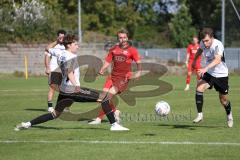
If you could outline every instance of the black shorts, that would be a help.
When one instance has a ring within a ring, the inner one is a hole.
[[[65,107],[69,107],[75,102],[97,102],[100,93],[94,90],[86,88],[82,88],[81,86],[80,92],[72,93],[68,93],[60,92],[58,96],[57,103],[55,109],[56,111],[61,112],[63,111]]]
[[[215,90],[224,95],[228,94],[229,87],[228,84],[228,77],[222,77],[216,78],[218,77],[213,77],[213,76],[206,72],[203,76],[202,79],[203,80],[207,82],[210,86],[209,89],[213,89],[212,88],[214,85]]]
[[[58,72],[51,72],[49,75],[48,83],[49,85],[53,84],[60,85],[62,81],[62,73]]]

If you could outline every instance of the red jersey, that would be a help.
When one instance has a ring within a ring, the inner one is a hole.
[[[197,44],[193,45],[195,44],[189,44],[187,48],[187,53],[189,56],[189,61],[193,61],[196,53],[197,53],[198,47],[199,49],[199,44]],[[201,56],[199,56],[196,62],[197,63],[201,63]]]
[[[118,45],[116,45],[110,49],[108,54],[105,60],[110,63],[112,63],[113,61],[112,67],[112,71],[111,76],[114,77],[116,76],[121,77],[129,78],[131,75],[131,67],[132,61],[134,61],[136,62],[140,60],[140,56],[136,48],[131,46],[128,47],[123,49]]]

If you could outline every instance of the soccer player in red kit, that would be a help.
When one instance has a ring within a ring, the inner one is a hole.
[[[103,98],[106,94],[107,95],[111,97],[118,94],[122,93],[127,88],[129,80],[132,79],[138,79],[141,75],[141,65],[140,56],[136,48],[132,46],[131,45],[128,40],[128,31],[124,29],[121,29],[121,30],[117,32],[117,35],[119,43],[118,43],[110,49],[108,54],[105,59],[105,62],[101,68],[99,72],[100,75],[103,75],[106,69],[112,64],[112,71],[110,75],[106,78],[106,81],[103,88],[105,95],[102,95]],[[93,121],[88,124],[100,124],[104,116],[104,111],[100,112],[98,117]],[[120,115],[119,117],[120,111],[115,109],[117,108],[112,103],[112,109],[115,113],[115,117],[117,122],[121,121],[120,120]],[[137,72],[133,76],[131,70],[131,65],[133,61],[137,64]]]
[[[184,90],[187,91],[189,90],[190,86],[190,84],[192,72],[195,71],[197,78],[198,81],[200,79],[200,77],[197,73],[197,70],[201,68],[201,56],[199,56],[196,62],[196,65],[193,71],[192,64],[195,56],[195,55],[199,47],[199,41],[197,36],[193,36],[193,40],[191,44],[189,44],[187,48],[186,63],[185,61],[187,68],[187,73],[186,82],[186,86]]]

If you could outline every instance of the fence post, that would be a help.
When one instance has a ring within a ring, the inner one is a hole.
[[[27,81],[28,77],[28,58],[26,54],[24,57],[24,59],[25,73],[25,78]]]
[[[238,49],[238,69],[240,69],[240,49]]]
[[[177,61],[179,64],[180,60],[180,50],[178,48],[177,53]]]

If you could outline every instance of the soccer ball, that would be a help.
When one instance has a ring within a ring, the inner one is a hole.
[[[163,101],[159,101],[155,106],[155,111],[157,115],[161,116],[165,116],[169,114],[170,110],[170,106],[167,102]]]

